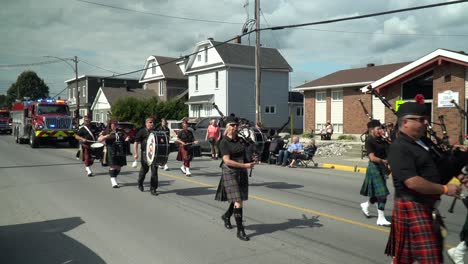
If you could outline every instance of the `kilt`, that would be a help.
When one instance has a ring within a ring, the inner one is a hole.
[[[191,147],[189,152],[184,145],[180,144],[179,143],[179,148],[177,158],[176,156],[176,160],[181,161],[191,161],[192,159]]]
[[[117,146],[114,144],[112,145],[108,145],[106,146],[107,150],[107,165],[110,166],[123,166],[127,165],[125,152],[125,148],[121,148],[121,146]]]
[[[232,202],[243,201],[248,200],[248,174],[246,169],[232,169],[227,166],[223,164],[222,167],[222,176],[219,183],[215,197],[215,200],[222,201],[227,201]]]
[[[399,198],[396,198],[394,205],[391,228],[389,237],[385,252],[388,255],[394,257],[394,263],[413,263],[416,261],[421,264],[438,264],[443,263],[443,258],[442,254],[443,246],[443,239],[440,233],[440,229],[433,225],[432,210],[434,209],[429,206]]]
[[[385,199],[389,195],[389,191],[386,184],[386,180],[384,174],[383,168],[380,166],[371,162],[369,162],[366,172],[365,178],[360,191],[360,194],[367,197],[376,197],[378,201],[380,198]]]

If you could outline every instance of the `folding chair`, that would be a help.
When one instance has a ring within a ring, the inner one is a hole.
[[[305,148],[303,153],[296,159],[297,164],[305,167],[309,167],[309,164],[312,163],[314,167],[317,167],[319,165],[313,159],[314,156],[317,149],[317,147],[315,146],[310,146]]]

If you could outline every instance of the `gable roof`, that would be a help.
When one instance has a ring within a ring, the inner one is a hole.
[[[111,106],[120,99],[127,97],[133,97],[139,99],[144,99],[152,97],[157,96],[155,91],[151,90],[137,89],[117,88],[113,87],[106,87],[102,88],[102,86],[100,89],[107,99],[109,103]]]
[[[140,78],[140,82],[144,82],[152,80],[160,79],[174,79],[187,80],[187,78],[181,70],[177,63],[184,59],[180,58],[181,59],[169,57],[154,55],[148,57],[145,63],[145,69],[142,73]],[[155,77],[151,77],[146,79],[144,77],[149,69],[150,63],[154,60],[161,70],[163,75],[163,78],[159,76]]]
[[[225,66],[241,66],[255,68],[255,47],[240,44],[226,43],[211,40],[205,41],[198,44],[194,51],[195,53],[200,46],[207,45],[207,44],[215,49],[221,58]],[[261,69],[272,70],[281,70],[291,72],[293,70],[286,60],[277,49],[262,47],[260,54]],[[206,67],[217,66],[215,65],[207,65],[202,67],[190,68],[196,56],[191,56],[187,64],[187,71],[199,69]]]
[[[418,59],[413,62],[378,79],[371,83],[372,88],[379,90],[389,86],[394,83],[405,79],[411,76],[417,75],[421,74],[437,65],[439,65],[445,62],[453,63],[463,65],[468,67],[468,55],[464,53],[443,49],[438,49]],[[360,89],[363,92],[367,92],[367,86]]]
[[[411,62],[400,62],[402,63],[397,63],[374,66],[344,70],[338,71],[296,87],[293,91],[299,91],[320,89],[333,88],[345,87],[358,86],[363,86],[369,84],[410,63]]]

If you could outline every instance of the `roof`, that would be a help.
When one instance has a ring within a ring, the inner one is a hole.
[[[108,87],[103,87],[105,88],[100,88],[104,94],[108,101],[111,106],[120,99],[127,97],[133,97],[139,99],[148,99],[146,98],[157,96],[155,90],[133,89],[122,88]]]
[[[376,80],[371,84],[373,88],[379,90],[388,86],[396,82],[403,80],[419,75],[432,68],[436,65],[440,65],[444,62],[459,64],[468,67],[468,55],[464,53],[443,49],[438,49],[418,59],[413,62],[408,64],[403,67],[392,72]],[[360,89],[363,92],[367,92],[367,86]]]
[[[186,103],[187,104],[191,104],[208,103],[213,102],[214,96],[214,94],[207,94],[209,95],[191,96],[189,99]]]
[[[180,68],[176,63],[177,62],[181,60],[177,58],[158,56],[154,55],[166,79],[187,79],[188,77],[183,74]],[[174,61],[171,63],[167,63],[171,61]]]
[[[133,81],[138,81],[138,79],[133,78],[117,77],[107,76],[89,75],[80,75],[82,76],[78,76],[78,80],[89,77],[90,78],[110,79],[128,80]],[[72,79],[65,80],[64,83],[67,83],[75,81],[75,78],[70,78]]]
[[[403,67],[409,64],[411,62],[400,62],[402,63],[397,63],[359,68],[338,71],[315,80],[309,82],[299,86],[295,88],[296,91],[305,90],[321,89],[339,87],[362,86],[369,84],[389,74],[394,71]]]
[[[291,92],[291,90],[288,94],[288,102],[293,103],[303,103],[303,101],[304,97],[302,93],[298,92]]]
[[[255,47],[239,44],[228,43],[222,44],[222,42],[210,41],[224,62],[225,64],[236,65],[248,66],[255,67]],[[260,53],[260,58],[261,68],[270,69],[279,69],[292,71],[292,68],[278,50],[273,48],[268,48],[262,47]]]

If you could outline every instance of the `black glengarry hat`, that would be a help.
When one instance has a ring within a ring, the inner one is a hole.
[[[227,124],[232,123],[238,124],[239,123],[239,119],[237,117],[230,115],[231,116],[227,116],[224,121],[226,125]]]
[[[380,121],[378,120],[372,120],[367,123],[367,128],[369,128],[380,127],[381,125]]]
[[[397,116],[400,117],[402,117],[408,115],[412,115],[425,116],[426,112],[426,108],[424,104],[421,104],[413,102],[406,102],[400,106],[397,112]]]

